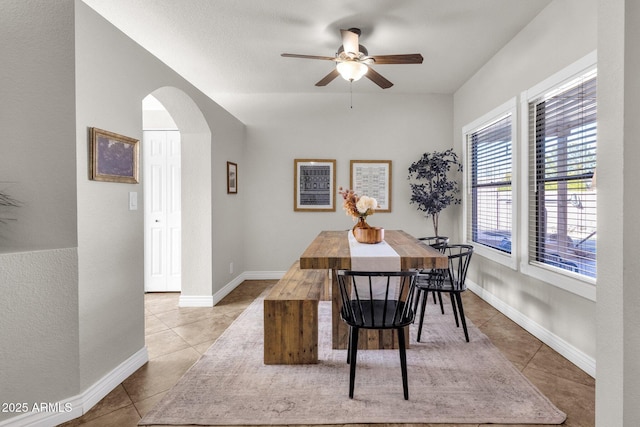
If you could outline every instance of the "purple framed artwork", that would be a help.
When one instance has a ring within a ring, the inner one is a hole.
[[[90,164],[90,179],[98,181],[102,181],[122,183],[139,183],[139,140],[96,128],[90,128],[91,155]]]

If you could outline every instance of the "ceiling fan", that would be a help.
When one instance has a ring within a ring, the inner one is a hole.
[[[351,28],[347,30],[340,30],[342,39],[342,44],[334,57],[326,56],[305,55],[284,53],[280,55],[286,57],[310,59],[327,60],[336,62],[336,68],[315,84],[317,86],[325,86],[332,81],[339,75],[351,82],[356,81],[365,76],[383,89],[393,86],[391,82],[374,70],[371,66],[373,64],[420,64],[424,61],[422,55],[418,53],[414,54],[383,55],[369,56],[366,48],[359,44],[359,37],[361,34],[361,30],[357,28]]]

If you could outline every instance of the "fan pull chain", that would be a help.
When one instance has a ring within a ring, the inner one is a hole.
[[[353,109],[353,93],[352,89],[353,85],[353,80],[350,80],[350,109]]]

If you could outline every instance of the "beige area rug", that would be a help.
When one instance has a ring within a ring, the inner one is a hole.
[[[567,417],[532,385],[472,323],[467,320],[471,342],[466,343],[461,329],[456,328],[450,309],[446,315],[440,315],[439,306],[430,304],[423,331],[424,343],[415,343],[416,326],[411,329],[411,347],[408,351],[409,401],[404,401],[398,354],[397,350],[364,350],[358,352],[354,400],[348,398],[349,369],[346,363],[346,350],[331,350],[330,302],[320,302],[319,363],[315,365],[263,365],[263,301],[259,297],[236,320],[151,411],[140,421],[140,425],[172,424],[215,425],[262,425],[384,423],[444,423],[561,424]]]

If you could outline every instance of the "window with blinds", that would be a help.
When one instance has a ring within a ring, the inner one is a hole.
[[[477,244],[483,245],[511,254],[512,233],[512,113],[507,115],[467,134],[467,156],[469,160],[468,177],[470,196],[469,208],[467,212],[467,238]]]
[[[595,185],[597,134],[596,71],[593,70],[577,79],[552,90],[537,99],[529,100],[529,235],[529,263],[562,272],[568,272],[592,278],[596,278],[596,207],[597,201]]]

